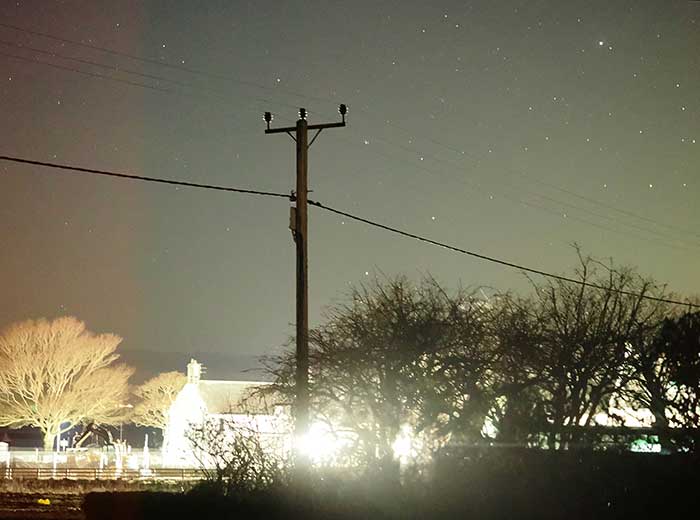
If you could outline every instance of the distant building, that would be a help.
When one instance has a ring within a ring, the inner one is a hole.
[[[163,453],[164,464],[170,466],[197,466],[201,460],[201,456],[194,452],[192,445],[188,438],[188,432],[192,427],[202,426],[205,422],[218,421],[222,429],[231,425],[239,425],[250,429],[265,437],[285,435],[283,425],[288,424],[288,410],[284,407],[269,402],[269,398],[262,397],[254,391],[271,383],[250,381],[226,381],[202,379],[202,365],[192,358],[187,366],[187,382],[174,401],[168,413],[168,423],[164,432]]]

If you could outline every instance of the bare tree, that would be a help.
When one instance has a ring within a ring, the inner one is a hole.
[[[565,428],[558,439],[554,432],[550,432],[549,447],[564,447],[579,440],[581,428],[593,425],[597,413],[609,413],[611,400],[621,395],[634,377],[634,371],[629,362],[630,357],[649,334],[656,330],[667,309],[663,303],[644,298],[647,296],[663,296],[665,291],[652,280],[644,278],[631,269],[602,263],[579,254],[580,264],[575,273],[581,284],[577,285],[556,279],[541,285],[536,285],[532,312],[541,329],[536,355],[540,362],[541,389],[544,401],[544,409],[547,419],[556,428]]]
[[[73,317],[63,317],[52,320],[29,320],[10,325],[0,335],[0,425],[13,427],[32,426],[40,428],[44,435],[44,448],[50,450],[57,435],[86,420],[104,424],[113,424],[122,420],[128,393],[128,380],[134,370],[126,366],[113,364],[119,356],[115,352],[122,338],[112,334],[94,334],[87,330],[84,323]]]
[[[140,399],[134,408],[130,419],[137,425],[155,427],[163,430],[167,427],[169,409],[177,395],[184,386],[187,380],[185,374],[175,371],[160,374],[150,379],[135,389],[134,394]]]
[[[508,294],[501,294],[491,297],[490,332],[497,357],[493,364],[493,407],[490,411],[489,417],[495,429],[496,440],[501,443],[527,445],[538,443],[541,425],[547,423],[543,408],[543,394],[540,387],[544,381],[544,369],[546,357],[543,351],[543,338],[540,323],[533,315],[534,302],[528,298],[521,298]]]
[[[580,443],[599,417],[607,424],[619,424],[624,414],[643,417],[648,407],[661,418],[671,403],[651,403],[639,393],[650,390],[668,400],[669,381],[651,378],[667,374],[654,373],[660,346],[652,342],[670,309],[662,300],[667,294],[664,287],[628,268],[582,256],[579,251],[579,265],[574,275],[581,284],[556,279],[534,285],[534,294],[524,299],[503,293],[486,300],[466,291],[447,292],[430,277],[415,285],[400,277],[353,289],[347,300],[326,310],[325,323],[310,331],[310,391],[315,419],[325,421],[333,432],[354,432],[357,443],[355,452],[370,462],[390,462],[396,437],[407,426],[424,440],[455,440],[462,445],[480,442],[486,430],[500,442],[566,448]],[[289,351],[267,362],[275,384],[265,390],[286,395],[288,404],[294,404],[295,353]],[[695,395],[700,396],[700,378],[693,372],[680,394],[674,394],[674,411],[692,416]],[[666,353],[664,359],[678,367],[688,366],[693,356],[693,322],[684,324],[687,354],[682,363]],[[677,382],[682,374],[676,367],[673,376]]]
[[[201,424],[194,425],[187,431],[187,437],[193,448],[193,453],[203,470],[207,480],[214,490],[225,495],[261,490],[286,481],[288,466],[283,447],[283,440],[280,436],[262,433],[252,425],[244,425],[232,418],[208,418]]]
[[[472,439],[479,436],[489,405],[489,364],[493,357],[485,340],[487,308],[467,292],[448,293],[431,278],[414,285],[402,277],[353,289],[347,301],[326,310],[326,323],[310,331],[310,389],[315,418],[326,423],[333,432],[353,432],[356,436],[355,457],[369,465],[377,464],[390,470],[395,466],[393,445],[400,433],[408,424],[414,436],[419,436],[433,447],[454,433]],[[269,368],[276,382],[269,390],[288,395],[290,405],[294,398],[294,354],[290,352],[270,361]]]
[[[623,396],[636,406],[648,409],[654,415],[654,425],[657,429],[662,446],[671,450],[692,448],[697,450],[697,440],[693,442],[683,434],[675,435],[672,430],[677,428],[696,429],[700,426],[700,312],[689,312],[676,316],[669,316],[661,322],[655,335],[640,343],[628,360],[634,375]]]
[[[667,404],[671,409],[671,424],[681,426],[697,428],[700,424],[700,312],[687,313],[675,320],[669,319],[665,320],[655,343],[669,361],[669,373],[670,377],[666,389]]]

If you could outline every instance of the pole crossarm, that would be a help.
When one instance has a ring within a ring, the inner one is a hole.
[[[347,126],[345,121],[340,122],[319,124],[307,125],[307,130],[321,130],[331,128],[338,128]],[[296,126],[287,127],[273,128],[265,129],[264,133],[268,134],[289,133],[296,132]]]
[[[277,128],[271,129],[265,129],[264,133],[267,134],[287,133],[296,132],[296,126],[292,127]]]
[[[318,124],[312,125],[308,125],[308,130],[313,130],[317,129],[319,130],[331,128],[336,128],[345,127],[346,125],[345,121],[341,121],[343,122],[332,123]]]

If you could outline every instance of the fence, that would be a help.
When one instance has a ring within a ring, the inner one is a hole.
[[[7,466],[9,467],[0,467],[0,480],[29,479],[47,480],[52,479],[87,480],[126,480],[130,481],[139,480],[179,480],[184,481],[201,480],[205,478],[205,473],[202,469],[188,468],[162,468],[140,469],[95,468],[79,467],[26,467]]]

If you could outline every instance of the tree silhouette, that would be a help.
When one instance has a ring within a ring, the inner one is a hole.
[[[673,450],[694,447],[684,435],[674,435],[670,428],[700,428],[700,312],[665,318],[659,326],[655,335],[636,350],[630,360],[636,370],[636,374],[633,397],[639,407],[645,407],[651,411],[655,420],[654,425],[662,431],[660,437],[663,447]]]
[[[383,280],[351,289],[347,299],[326,310],[324,323],[310,331],[310,392],[316,420],[325,421],[333,432],[352,432],[357,440],[350,449],[368,463],[391,462],[393,442],[407,426],[424,446],[434,448],[450,440],[464,446],[482,442],[487,435],[489,442],[567,449],[611,434],[610,426],[651,425],[650,412],[657,418],[656,426],[698,426],[700,371],[697,340],[698,314],[664,322],[676,309],[651,297],[666,297],[665,288],[629,269],[583,256],[577,248],[580,263],[574,273],[580,284],[555,279],[533,284],[534,292],[525,298],[506,293],[487,297],[462,290],[449,292],[429,276],[415,285],[402,277]],[[276,383],[269,388],[293,405],[295,356],[292,350],[266,361]],[[669,413],[677,418],[669,424]]]
[[[535,287],[533,314],[540,327],[541,348],[537,352],[542,369],[540,386],[544,400],[544,409],[547,419],[555,428],[565,427],[558,439],[552,431],[549,441],[550,447],[566,447],[581,440],[582,428],[593,426],[597,413],[608,414],[612,401],[620,397],[628,387],[635,374],[628,360],[657,326],[667,310],[665,304],[642,297],[661,295],[663,290],[651,280],[644,279],[631,269],[602,263],[579,254],[580,262],[576,274],[582,285],[575,285],[559,280],[551,280]]]
[[[351,431],[358,437],[354,452],[367,463],[392,467],[393,445],[400,431],[408,425],[415,436],[422,438],[423,444],[438,443],[454,435],[474,440],[479,437],[490,403],[491,364],[496,356],[486,340],[489,308],[464,290],[450,295],[432,278],[414,286],[403,277],[352,289],[347,302],[336,305],[326,312],[326,323],[310,331],[310,388],[315,417],[328,423],[333,429]],[[289,352],[267,363],[277,383],[268,390],[285,394],[293,402],[294,352]]]

